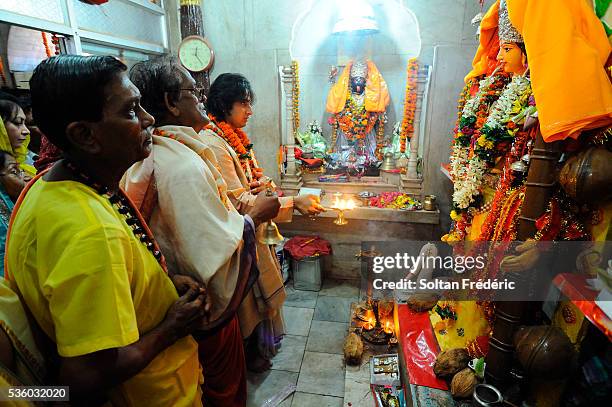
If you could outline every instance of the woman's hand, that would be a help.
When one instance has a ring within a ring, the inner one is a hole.
[[[300,195],[294,197],[294,206],[301,214],[306,215],[316,215],[325,210],[320,204],[320,197],[310,194],[308,195]]]

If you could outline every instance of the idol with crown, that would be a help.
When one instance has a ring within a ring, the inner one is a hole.
[[[350,172],[362,173],[368,168],[377,167],[382,157],[381,150],[386,119],[386,110],[390,101],[389,92],[385,81],[376,66],[370,59],[362,61],[349,61],[336,84],[330,90],[326,104],[326,111],[331,114],[329,122],[332,127],[332,141],[331,145],[332,167],[348,168]]]
[[[517,186],[526,174],[533,133],[523,129],[524,120],[535,112],[535,102],[532,95],[524,43],[521,35],[510,23],[506,2],[501,1],[494,4],[481,22],[481,45],[475,59],[481,58],[467,78],[468,87],[481,78],[477,85],[477,91],[472,94],[461,107],[451,155],[451,172],[454,184],[452,217],[455,222],[451,231],[444,239],[451,242],[459,240],[488,240],[492,238],[491,224],[495,219],[490,209],[501,209],[496,204],[512,185]],[[483,77],[481,72],[489,68],[495,63],[492,73]],[[521,191],[517,191],[515,198],[522,199]],[[514,175],[520,177],[515,180]]]
[[[451,215],[455,223],[450,233],[442,239],[455,244],[458,240],[475,241],[508,241],[515,238],[516,222],[524,196],[524,182],[529,162],[529,154],[536,129],[524,130],[525,118],[535,111],[528,72],[527,59],[522,37],[510,23],[505,0],[494,4],[482,21],[481,27],[494,27],[492,36],[485,30],[481,30],[481,47],[476,56],[481,55],[484,61],[468,75],[468,87],[477,89],[466,100],[460,111],[451,158],[451,171],[454,177],[453,211]],[[464,346],[473,357],[481,357],[487,353],[489,336],[494,315],[492,303],[471,301],[440,301],[429,316],[439,344],[442,350]],[[497,262],[490,262],[475,273],[495,275],[499,272],[499,258]],[[481,246],[455,245],[456,255],[470,249],[477,250]],[[494,257],[503,256],[503,252],[486,254]]]

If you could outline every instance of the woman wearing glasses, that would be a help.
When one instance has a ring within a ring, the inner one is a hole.
[[[25,176],[23,171],[13,156],[12,151],[6,151],[6,147],[0,150],[0,277],[4,277],[4,265],[5,243],[8,226],[14,203],[23,189],[26,183],[31,178]],[[0,140],[8,140],[8,136],[6,128],[2,119],[0,119]]]

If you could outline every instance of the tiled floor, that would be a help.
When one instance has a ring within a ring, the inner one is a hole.
[[[281,403],[280,407],[342,407],[345,393],[345,365],[343,359],[343,342],[348,330],[350,304],[358,300],[359,292],[359,281],[326,280],[320,292],[300,291],[294,290],[290,281],[287,288],[287,298],[283,311],[287,332],[278,355],[273,360],[273,366],[270,371],[260,374],[248,373],[248,407],[260,407],[264,401],[281,391],[289,384],[297,385],[297,391]]]

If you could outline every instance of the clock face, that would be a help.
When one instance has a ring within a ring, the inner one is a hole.
[[[200,72],[209,69],[212,65],[214,57],[214,54],[211,48],[205,39],[199,36],[189,36],[183,40],[179,48],[179,59],[182,65],[188,70],[192,72]]]

